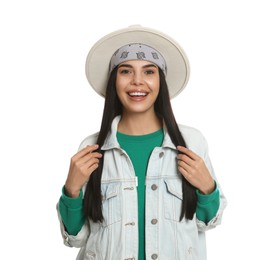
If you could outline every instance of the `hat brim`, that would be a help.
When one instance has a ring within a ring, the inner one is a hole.
[[[166,81],[168,86],[170,98],[172,98],[179,94],[185,87],[189,79],[190,69],[189,62],[186,55],[181,47],[175,40],[161,32],[157,31],[153,29],[139,26],[133,26],[113,32],[105,36],[95,43],[91,49],[87,57],[85,70],[88,81],[94,90],[100,95],[104,97],[105,95],[107,83],[109,75],[109,64],[112,56],[116,50],[125,45],[132,43],[140,43],[148,45],[159,51],[166,61],[167,69]]]

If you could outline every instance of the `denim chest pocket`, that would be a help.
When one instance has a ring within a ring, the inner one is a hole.
[[[182,183],[181,179],[177,178],[173,179],[168,179],[164,180],[165,185],[164,200],[164,216],[165,218],[170,220],[179,222],[180,220],[182,205],[183,198],[182,191]],[[182,219],[182,222],[184,222],[184,219]]]
[[[122,206],[121,189],[121,185],[117,183],[112,183],[108,184],[103,184],[102,187],[102,208],[104,220],[103,224],[107,226],[115,223],[121,221],[122,217]]]

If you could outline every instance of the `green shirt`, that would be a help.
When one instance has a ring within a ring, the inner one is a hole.
[[[119,143],[122,149],[124,149],[130,158],[132,162],[136,175],[138,179],[138,185],[137,189],[138,193],[138,210],[139,234],[139,260],[145,260],[145,180],[147,169],[149,159],[152,152],[155,147],[160,147],[162,144],[164,135],[162,129],[150,134],[135,136],[127,135],[117,132],[117,138]]]

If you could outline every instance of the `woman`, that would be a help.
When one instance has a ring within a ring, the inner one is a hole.
[[[171,106],[170,99],[178,95],[186,85],[189,77],[189,65],[185,54],[177,42],[168,36],[152,29],[138,26],[134,26],[117,31],[105,36],[92,47],[86,60],[86,75],[91,85],[97,93],[105,97],[105,103],[100,132],[86,138],[81,144],[78,153],[72,157],[69,171],[58,206],[58,211],[64,243],[69,246],[81,248],[76,259],[124,260],[133,259],[155,259],[170,260],[195,259],[202,260],[206,258],[205,231],[214,227],[221,223],[222,214],[226,204],[225,198],[217,181],[209,158],[207,144],[201,133],[193,128],[176,124]]]

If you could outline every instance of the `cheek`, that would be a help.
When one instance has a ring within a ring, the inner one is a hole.
[[[126,94],[125,91],[125,82],[123,80],[119,79],[119,81],[117,78],[116,83],[116,92],[118,97],[122,104],[123,99],[124,99]]]
[[[148,84],[149,88],[153,91],[151,92],[155,92],[157,95],[159,92],[160,86],[159,81],[153,80],[151,81],[149,81]]]
[[[116,91],[118,95],[119,95],[121,88],[122,85],[120,80],[117,79],[116,82]]]
[[[116,81],[116,87],[117,91],[122,91],[120,90],[124,89],[125,85],[127,84],[127,80],[124,79],[126,78],[120,77],[117,76]]]

